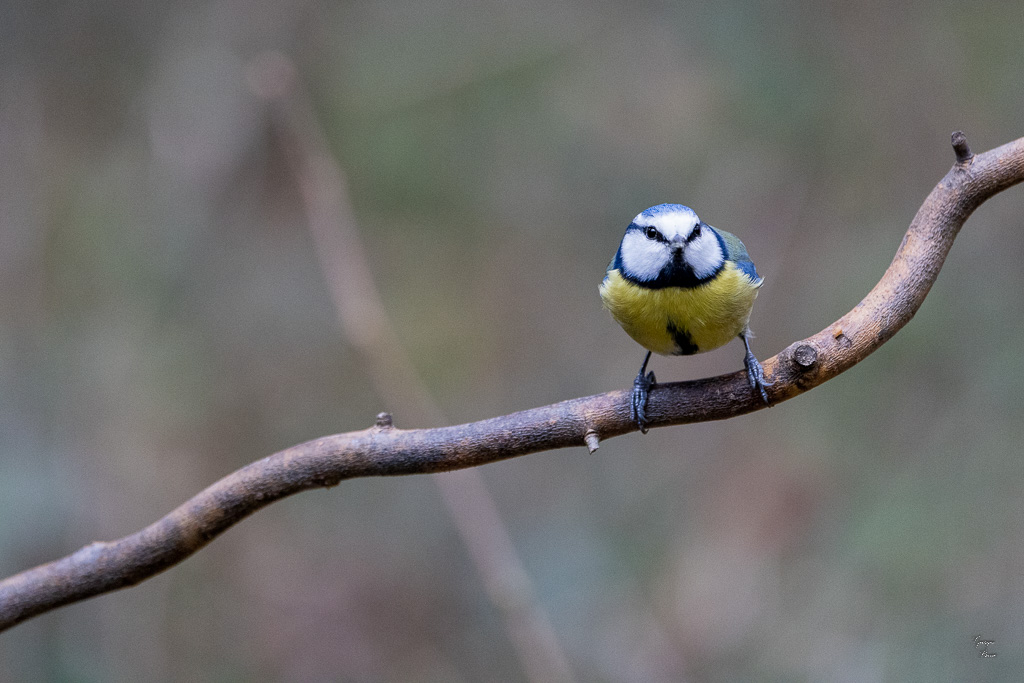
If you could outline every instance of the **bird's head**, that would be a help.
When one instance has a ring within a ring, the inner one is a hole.
[[[635,217],[627,229],[615,260],[615,265],[625,277],[639,284],[654,287],[681,286],[693,286],[713,278],[721,269],[725,260],[725,250],[721,238],[712,227],[701,221],[693,210],[680,204],[662,204],[647,209]]]

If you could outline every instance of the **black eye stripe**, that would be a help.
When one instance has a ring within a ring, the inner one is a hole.
[[[657,228],[653,226],[641,226],[633,224],[631,227],[636,229],[648,239],[654,241],[665,243],[669,242],[668,238]]]
[[[648,239],[664,243],[671,241],[655,227],[650,225],[646,226],[639,225],[633,223],[629,226],[629,230],[634,230],[638,231]],[[686,243],[692,242],[703,234],[703,228],[709,227],[705,224],[701,222],[696,224],[694,228],[686,238]]]

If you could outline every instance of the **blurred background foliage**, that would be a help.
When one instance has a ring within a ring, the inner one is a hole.
[[[363,365],[341,337],[292,175],[248,78],[254,59],[273,49],[293,58],[336,159],[345,171],[374,276],[405,348],[451,421],[469,421],[630,384],[643,354],[601,309],[596,287],[629,219],[655,202],[687,202],[709,223],[741,235],[767,279],[752,320],[762,359],[827,325],[855,304],[884,271],[918,205],[954,160],[948,134],[962,127],[977,152],[1024,135],[1024,19],[1017,1],[594,3],[422,1],[107,2],[0,2],[0,573],[7,575],[145,526],[230,470],[301,440],[368,426],[383,405]],[[591,456],[582,448],[520,458],[482,470],[572,668],[580,681],[860,681],[1019,680],[1024,668],[1024,520],[1021,407],[1024,191],[1015,187],[972,216],[923,308],[908,327],[863,364],[810,394],[749,417],[615,438]],[[490,602],[429,477],[353,481],[279,502],[239,525],[187,562],[133,589],[51,612],[0,636],[0,680],[526,681],[498,609]],[[655,359],[658,378],[671,381],[738,370],[739,343],[692,359]],[[995,640],[996,659],[979,659],[972,637]]]

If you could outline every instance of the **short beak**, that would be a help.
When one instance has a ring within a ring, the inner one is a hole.
[[[674,249],[681,250],[685,247],[686,241],[684,236],[676,234],[672,239],[670,244]]]

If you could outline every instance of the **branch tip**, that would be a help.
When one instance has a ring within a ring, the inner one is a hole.
[[[600,437],[597,431],[590,428],[584,435],[584,441],[590,454],[593,454],[600,447]]]
[[[968,144],[966,136],[962,131],[954,131],[951,136],[951,141],[956,157],[957,163],[961,164],[965,164],[972,160],[974,156]]]

